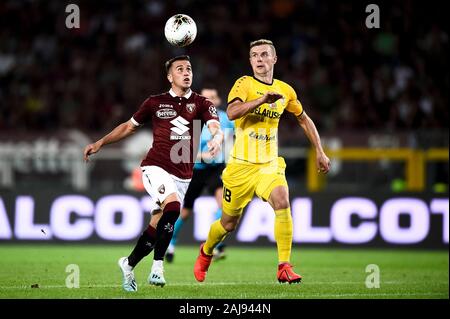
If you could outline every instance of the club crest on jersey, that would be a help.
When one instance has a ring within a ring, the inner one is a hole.
[[[176,111],[172,109],[164,108],[165,109],[161,109],[157,111],[156,112],[156,116],[161,119],[170,119],[175,117],[176,115],[177,117],[177,113]]]
[[[165,192],[165,187],[163,183],[158,189],[158,191],[160,194],[164,194]]]
[[[186,106],[187,111],[190,113],[192,113],[195,109],[195,103],[187,103]]]

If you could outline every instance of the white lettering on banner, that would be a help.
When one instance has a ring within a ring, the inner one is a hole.
[[[17,239],[28,240],[47,240],[51,239],[52,235],[49,225],[39,224],[34,224],[34,199],[30,196],[18,196],[16,199],[15,219],[15,223],[14,234]]]
[[[64,172],[71,172],[73,169],[73,159],[78,155],[84,144],[89,142],[89,137],[72,132],[67,134],[70,140],[63,142],[55,138],[44,138],[40,137],[32,140],[32,142],[24,141],[18,142],[14,140],[0,141],[0,157],[5,156],[11,159],[12,170],[15,172],[26,173],[34,172],[43,173],[49,172],[53,173]]]
[[[443,242],[445,243],[449,243],[449,203],[448,199],[434,199],[431,201],[430,208],[432,213],[435,214],[442,214],[443,216]]]
[[[83,218],[78,218],[75,222],[71,223],[70,220],[71,214],[75,214],[82,217],[92,217],[94,213],[94,206],[92,201],[87,197],[79,195],[67,195],[58,197],[52,204],[50,212],[50,225],[52,225],[53,233],[55,237],[66,240],[82,240],[91,237],[94,231],[94,225],[91,219]],[[57,225],[57,227],[53,227],[53,225]]]
[[[29,173],[32,169],[32,165],[31,167],[26,159],[32,157],[33,153],[33,149],[30,148],[26,142],[19,142],[15,147],[17,152],[16,155],[17,153],[14,163],[15,169],[16,167],[18,171],[25,173]],[[40,143],[36,143],[36,146],[35,151],[38,155],[40,153],[41,147]],[[39,169],[41,165],[37,165],[36,168]],[[41,163],[40,159],[37,163]]]
[[[380,210],[380,233],[383,239],[388,242],[398,244],[409,244],[421,242],[425,239],[429,231],[429,213],[427,205],[421,199],[403,198],[396,198],[385,201]],[[408,214],[410,217],[410,226],[405,228],[399,226],[399,220],[400,214]]]
[[[98,236],[104,239],[117,241],[124,240],[130,240],[136,238],[142,230],[143,225],[142,216],[143,214],[140,203],[135,197],[126,195],[111,195],[102,197],[96,204],[95,226]],[[120,212],[122,216],[121,222],[117,224],[114,221],[114,215],[119,212]]]
[[[12,232],[5,206],[3,201],[1,197],[0,199],[0,239],[8,239],[12,238]]]
[[[361,218],[370,219],[376,218],[377,214],[377,208],[375,203],[368,199],[351,197],[339,199],[339,200],[335,202],[331,210],[330,223],[334,239],[339,242],[353,244],[357,244],[369,242],[376,236],[377,230],[377,226],[375,222],[363,222],[354,228],[351,224],[351,217],[353,214],[357,215]]]
[[[312,224],[312,200],[309,198],[297,198],[292,201],[291,208],[292,215],[293,221],[293,242],[312,243],[327,243],[332,241],[332,235],[330,229],[327,227],[314,227]]]
[[[331,207],[329,228],[313,226],[312,215],[314,211],[312,198],[293,198],[291,207],[294,229],[293,243],[327,243],[332,241],[345,244],[361,244],[370,243],[379,232],[380,239],[391,244],[415,244],[426,240],[430,233],[431,215],[442,214],[442,243],[448,244],[449,236],[449,202],[447,198],[431,199],[429,206],[424,200],[417,198],[393,198],[381,203],[379,213],[375,202],[368,198],[354,197],[347,197],[337,200]],[[21,240],[49,240],[53,238],[64,240],[86,240],[97,234],[101,239],[118,241],[136,239],[142,230],[145,212],[149,212],[157,207],[152,205],[149,196],[136,197],[129,195],[112,195],[100,197],[96,203],[86,196],[76,195],[66,195],[55,198],[50,208],[49,220],[50,224],[35,224],[35,202],[31,196],[16,196],[14,212],[7,213],[6,207],[13,207],[5,204],[5,199],[0,196],[0,240],[16,239]],[[263,236],[274,243],[273,225],[275,215],[269,204],[255,198],[248,206],[236,234],[236,240],[243,242],[252,242]],[[206,240],[211,223],[215,220],[217,204],[212,196],[198,198],[194,204],[194,238],[198,241]],[[409,215],[410,224],[404,226],[399,225],[401,214]],[[360,221],[357,225],[352,225],[351,218],[355,214]],[[115,214],[121,214],[119,221],[115,223]]]
[[[198,198],[194,203],[193,209],[194,217],[194,238],[198,241],[202,241],[206,240],[209,232],[210,225],[214,222],[215,218],[215,213],[218,208],[217,202],[213,196],[203,196]]]
[[[237,237],[238,240],[244,242],[252,242],[256,240],[261,236],[267,237],[271,242],[275,241],[274,236],[274,225],[275,215],[273,209],[267,202],[263,202],[260,198],[256,198],[251,201],[245,214],[242,216],[241,225],[238,230]]]

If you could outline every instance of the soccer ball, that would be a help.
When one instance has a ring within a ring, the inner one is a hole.
[[[183,14],[176,14],[167,20],[164,31],[167,41],[171,44],[175,46],[181,47],[185,47],[193,42],[196,36],[197,32],[197,28],[195,23],[193,19],[187,15]]]

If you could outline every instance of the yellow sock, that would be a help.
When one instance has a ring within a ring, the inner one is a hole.
[[[204,253],[208,255],[212,255],[214,247],[220,242],[223,241],[228,233],[224,228],[220,222],[220,218],[219,220],[217,220],[211,225],[207,240],[203,248]]]
[[[293,226],[290,208],[275,210],[275,223],[274,227],[275,239],[277,243],[278,257],[279,263],[284,262],[290,262],[290,257],[292,244],[293,232]]]

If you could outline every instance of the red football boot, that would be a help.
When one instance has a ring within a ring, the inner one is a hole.
[[[303,277],[299,275],[294,272],[290,263],[283,263],[279,265],[278,266],[277,278],[280,283],[288,282],[289,284],[294,283],[300,283]]]
[[[203,247],[205,243],[202,243],[200,247],[200,251],[194,266],[194,275],[197,281],[202,282],[204,281],[209,267],[212,261],[213,256],[206,255],[203,250]]]

